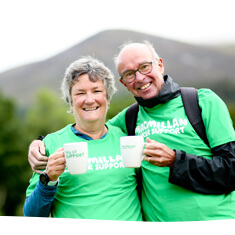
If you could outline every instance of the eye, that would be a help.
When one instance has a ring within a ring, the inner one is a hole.
[[[128,78],[133,76],[134,75],[134,71],[126,71],[128,72],[124,73],[123,77]]]
[[[78,92],[76,93],[75,94],[75,95],[80,96],[86,93],[82,92]]]
[[[148,71],[150,67],[150,64],[146,63],[146,64],[141,65],[139,69],[141,71]]]

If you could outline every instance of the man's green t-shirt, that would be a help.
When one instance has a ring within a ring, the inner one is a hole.
[[[144,219],[148,221],[193,221],[206,220],[229,219],[235,219],[235,192],[225,195],[204,195],[179,187],[168,182],[169,174],[169,167],[159,167],[152,165],[143,160],[142,165],[143,182],[142,199],[142,207]],[[166,103],[158,105],[152,108],[144,108],[140,106],[135,133],[162,143],[172,149],[182,150],[189,154],[201,156],[211,159],[212,154],[210,148],[202,141],[193,128],[187,118],[182,101],[180,96]],[[235,136],[233,126],[226,105],[215,93],[208,89],[199,89],[199,105],[202,109],[202,115],[211,148],[228,142],[235,141]],[[119,126],[126,133],[125,117],[126,109],[110,120],[108,124]]]
[[[66,143],[88,141],[88,168],[86,173],[78,175],[71,175],[66,167],[64,172],[59,178],[59,182],[55,196],[51,213],[53,217],[66,218],[91,219],[114,220],[141,221],[142,219],[140,204],[136,188],[137,185],[135,169],[128,168],[124,168],[120,152],[120,137],[125,135],[118,127],[109,127],[109,131],[104,138],[96,140],[85,140],[77,136],[71,131],[71,124],[58,131],[48,135],[44,140],[46,147],[47,157]],[[27,190],[26,195],[29,196],[34,189],[39,178],[38,174],[34,173]]]

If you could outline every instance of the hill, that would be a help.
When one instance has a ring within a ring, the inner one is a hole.
[[[235,54],[219,49],[215,48],[188,44],[151,35],[132,31],[122,30],[108,30],[99,33],[56,55],[46,60],[30,64],[15,68],[0,74],[0,86],[5,95],[12,97],[17,100],[20,105],[25,106],[30,106],[36,90],[41,87],[48,87],[58,92],[65,70],[71,62],[85,55],[92,55],[101,60],[114,72],[115,77],[119,78],[113,63],[113,58],[118,52],[118,47],[125,42],[130,40],[136,42],[140,42],[144,40],[149,40],[154,46],[159,55],[163,60],[165,68],[165,72],[173,77],[175,81],[182,85],[200,86],[197,84],[205,84],[209,86],[222,80],[233,84],[235,80]],[[119,92],[116,96],[128,94],[124,87],[118,82],[116,82]]]

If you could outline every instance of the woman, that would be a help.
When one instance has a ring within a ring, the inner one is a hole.
[[[97,60],[91,57],[87,57],[78,60],[71,64],[66,71],[61,88],[64,100],[70,104],[70,110],[74,116],[76,123],[68,125],[62,129],[54,133],[48,135],[44,140],[46,148],[46,155],[49,156],[48,163],[45,171],[41,175],[34,173],[26,192],[26,198],[24,206],[24,216],[49,216],[51,212],[52,217],[68,218],[91,219],[116,220],[141,221],[142,219],[140,204],[136,189],[136,176],[135,169],[123,168],[122,161],[120,155],[120,136],[126,135],[115,127],[106,127],[105,122],[107,110],[112,96],[115,91],[114,78],[110,70]],[[71,175],[65,166],[65,158],[63,150],[63,144],[81,141],[87,141],[89,154],[88,169],[86,173],[78,175]]]

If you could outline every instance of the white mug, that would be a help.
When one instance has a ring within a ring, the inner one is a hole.
[[[70,143],[64,144],[64,150],[66,162],[66,166],[67,166],[70,173],[71,174],[82,174],[86,172],[87,171],[88,159],[88,146],[87,142],[73,142],[75,143]]]
[[[123,162],[124,167],[129,168],[139,168],[141,165],[143,158],[143,153],[144,145],[145,145],[143,136],[122,136],[124,137],[120,137],[120,142],[121,154]]]

